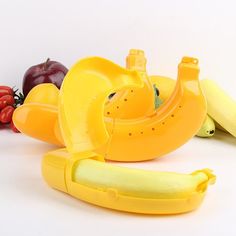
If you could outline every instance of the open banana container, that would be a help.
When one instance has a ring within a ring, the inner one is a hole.
[[[134,60],[136,67],[128,69],[123,68],[103,58],[94,57],[84,59],[75,64],[69,71],[65,78],[61,88],[59,97],[58,118],[61,135],[66,148],[53,151],[45,154],[42,164],[42,172],[46,181],[51,187],[69,194],[79,199],[99,206],[122,211],[147,214],[177,214],[191,211],[197,208],[204,198],[208,185],[215,182],[215,177],[209,169],[205,169],[186,174],[140,170],[116,166],[105,162],[105,159],[124,161],[141,161],[151,159],[174,150],[189,140],[199,129],[206,114],[206,106],[204,97],[201,92],[198,77],[199,71],[197,59],[191,58],[184,58],[180,64],[176,88],[171,97],[158,112],[149,108],[153,107],[153,89],[144,99],[144,103],[150,103],[148,109],[137,109],[140,103],[133,108],[131,107],[127,111],[127,95],[129,100],[140,101],[135,95],[139,96],[143,89],[148,92],[150,86],[145,71],[140,71],[140,60]],[[139,51],[131,51],[131,59],[139,58],[144,55]],[[116,93],[115,98],[109,101],[108,98],[111,93]],[[163,147],[156,148],[154,143],[158,144],[159,139]],[[183,132],[182,126],[184,121],[185,128]],[[139,115],[143,114],[141,118],[137,119]],[[141,145],[148,145],[145,149]],[[121,109],[120,113],[114,110]]]
[[[99,156],[94,153],[85,153],[79,157],[69,153],[64,149],[62,149],[46,154],[43,161],[42,170],[44,178],[50,186],[56,189],[69,194],[79,199],[99,206],[122,211],[147,214],[177,214],[191,211],[197,208],[201,203],[205,195],[209,183],[214,183],[216,177],[207,169],[197,171],[191,174],[182,174],[163,172],[155,172],[118,167],[110,164],[103,163]],[[79,160],[83,155],[84,160]]]

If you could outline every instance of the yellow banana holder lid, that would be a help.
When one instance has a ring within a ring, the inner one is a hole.
[[[103,58],[97,57],[86,58],[78,62],[71,68],[66,76],[60,91],[54,86],[50,84],[44,84],[37,86],[30,92],[23,105],[15,110],[13,118],[15,124],[21,132],[37,139],[67,148],[53,151],[45,154],[42,163],[42,173],[47,183],[52,187],[84,201],[107,208],[137,213],[152,214],[175,214],[191,211],[197,208],[202,201],[209,185],[215,182],[215,177],[209,169],[199,170],[189,174],[140,170],[121,167],[104,162],[104,158],[116,161],[130,162],[148,160],[163,156],[181,146],[197,133],[206,116],[206,103],[199,82],[199,67],[197,58],[184,57],[178,67],[178,77],[176,83],[172,81],[167,84],[167,79],[163,77],[149,77],[146,70],[146,59],[143,51],[132,49],[126,59],[126,69],[119,66]],[[165,102],[156,110],[154,106],[154,84],[162,91],[161,86],[167,86],[166,93],[161,95]],[[52,98],[45,96],[45,90],[53,94]],[[113,97],[108,100],[108,95],[116,93]],[[36,100],[34,95],[40,93]],[[44,88],[42,94],[40,88]]]
[[[128,161],[131,154],[131,160],[145,160],[150,155],[152,159],[155,152],[161,155],[174,149],[181,145],[193,136],[203,121],[206,113],[206,104],[199,85],[198,77],[199,71],[197,59],[185,57],[180,64],[178,82],[174,94],[161,110],[150,114],[148,110],[144,111],[143,117],[134,119],[117,118],[110,110],[106,110],[108,118],[104,118],[104,110],[108,95],[116,91],[118,98],[112,100],[109,108],[119,107],[125,116],[127,106],[117,105],[121,98],[128,96],[133,101],[137,101],[135,97],[127,95],[135,90],[148,89],[149,83],[144,82],[141,70],[145,71],[143,66],[146,62],[143,58],[143,51],[131,50],[127,63],[128,67],[137,66],[138,71],[124,69],[105,59],[96,57],[84,59],[75,64],[66,76],[61,89],[59,99],[59,124],[66,147],[65,149],[59,149],[45,154],[42,164],[42,173],[47,183],[52,187],[87,202],[107,208],[136,213],[151,214],[174,214],[187,212],[196,209],[204,198],[208,185],[215,182],[215,177],[209,169],[198,170],[190,174],[184,174],[133,169],[117,166],[104,162],[104,157],[118,157],[115,155],[123,155],[120,160]],[[152,139],[158,136],[152,124],[158,124],[159,138],[164,150],[157,152]],[[143,144],[152,142],[142,154],[133,151],[131,147],[137,147],[139,151]],[[177,136],[171,137],[171,132],[178,134],[181,130],[183,137],[176,140]],[[188,123],[188,129],[183,131],[181,118]],[[141,110],[135,110],[127,116],[136,116]],[[147,138],[143,140],[143,132],[149,132]],[[175,131],[170,131],[171,127]],[[148,104],[150,100],[146,100]]]
[[[151,214],[175,214],[187,212],[194,210],[200,205],[204,198],[208,185],[215,183],[215,177],[210,170],[206,169],[196,171],[191,174],[182,174],[163,172],[153,172],[119,167],[103,162],[102,158],[93,152],[89,152],[77,155],[68,153],[66,149],[60,149],[47,153],[44,157],[42,164],[42,172],[46,181],[51,187],[69,194],[81,200],[100,206],[117,210],[136,213]],[[147,178],[148,182],[144,185],[137,177],[143,178]],[[96,172],[100,169],[106,173],[103,176]],[[152,183],[153,187],[146,187]],[[106,178],[109,174],[111,178]],[[159,183],[161,178],[162,185]],[[128,185],[129,188],[125,189]]]
[[[127,58],[127,70],[103,58],[93,57],[81,60],[72,67],[65,78],[65,82],[61,89],[60,96],[56,96],[55,101],[51,102],[47,99],[39,100],[26,99],[24,104],[16,109],[13,116],[14,123],[21,132],[37,139],[63,147],[66,145],[73,152],[88,150],[92,150],[110,160],[126,162],[149,160],[160,157],[180,147],[196,134],[206,117],[206,102],[199,83],[199,72],[198,59],[186,57],[179,63],[177,81],[170,84],[163,76],[156,81],[147,75],[146,68],[146,59],[142,50],[131,50]],[[161,90],[160,99],[168,95],[162,105],[155,110],[153,84]],[[57,94],[57,91],[47,84],[35,87],[30,93],[41,93],[41,86]],[[117,93],[110,99],[106,98],[113,92]],[[61,105],[55,106],[59,99]],[[171,91],[164,94],[164,90]],[[40,97],[45,96],[43,92]],[[82,143],[87,138],[86,142]]]
[[[76,161],[85,159],[89,158],[100,161],[104,161],[104,159],[100,156],[95,153],[91,152],[87,152],[81,153],[80,152],[78,156],[74,155],[71,155],[66,149],[60,149],[53,151],[43,159],[42,166],[42,173],[48,184],[52,187],[59,190],[64,192],[68,192],[67,185],[66,170],[72,165],[69,163],[73,163]]]

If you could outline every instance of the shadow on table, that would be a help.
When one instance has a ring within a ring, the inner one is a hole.
[[[231,135],[228,133],[218,130],[217,129],[215,135],[211,138],[218,141],[223,142],[230,145],[234,145],[236,148],[236,138]]]

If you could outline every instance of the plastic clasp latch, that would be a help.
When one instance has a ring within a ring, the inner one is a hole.
[[[198,59],[196,58],[190,57],[184,56],[186,57],[183,57],[181,62],[184,63],[190,63],[198,65]]]

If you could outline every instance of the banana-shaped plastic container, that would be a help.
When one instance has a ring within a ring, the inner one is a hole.
[[[51,187],[69,194],[79,199],[99,206],[122,211],[147,214],[175,214],[188,212],[197,208],[201,203],[205,195],[208,185],[215,182],[215,176],[207,169],[196,171],[191,174],[180,174],[176,173],[148,171],[115,166],[104,162],[102,157],[93,152],[87,152],[76,154],[69,154],[66,149],[60,149],[46,154],[44,157],[42,165],[42,172],[45,179]]]
[[[171,95],[174,90],[176,81],[173,79],[167,77],[159,76],[151,76],[149,77],[153,85],[154,85],[159,88],[158,89],[160,93],[159,94],[161,101],[166,101]],[[210,137],[214,135],[215,131],[215,123],[213,119],[208,115],[206,115],[206,117],[201,127],[197,133],[196,136],[201,137]],[[205,94],[206,96],[206,89],[202,86],[203,91]],[[201,80],[201,85],[203,84],[205,80]]]
[[[139,75],[142,79],[143,85],[142,89],[139,88],[125,89],[117,93],[106,103],[104,115],[109,117],[125,119],[129,119],[142,117],[146,115],[152,115],[155,108],[154,105],[155,94],[154,93],[153,85],[148,77],[146,70],[146,59],[143,51],[141,50],[131,49],[126,59],[126,68],[129,70],[135,70]]]
[[[83,59],[73,66],[66,76],[61,91],[59,108],[51,104],[27,103],[16,109],[13,119],[15,124],[20,131],[36,138],[62,146],[66,145],[69,150],[73,152],[84,150],[82,139],[84,135],[91,134],[90,146],[98,154],[105,155],[106,159],[128,162],[133,161],[142,161],[160,157],[176,149],[185,143],[196,134],[205,118],[206,112],[206,103],[199,84],[199,69],[197,59],[185,57],[179,65],[177,82],[172,94],[158,110],[154,109],[153,87],[141,64],[145,62],[142,53],[132,51],[128,58],[128,67],[141,70],[127,70],[105,59],[96,57]],[[109,102],[107,98],[114,91],[118,94]],[[141,96],[144,100],[144,104],[139,100]],[[140,108],[144,114],[140,117]],[[78,145],[71,146],[72,141]],[[140,59],[135,61],[136,55]],[[65,134],[69,137],[65,140]],[[145,110],[141,109],[144,105]]]
[[[63,137],[67,136],[69,138],[64,139],[66,146],[70,152],[76,152],[93,148],[98,154],[105,155],[106,159],[122,161],[140,161],[147,160],[162,156],[167,153],[171,152],[185,143],[196,134],[204,120],[206,115],[206,103],[199,84],[199,69],[197,59],[184,57],[179,65],[178,76],[176,87],[171,97],[157,110],[153,110],[152,114],[147,114],[135,119],[121,119],[110,117],[104,118],[104,108],[109,94],[125,89],[131,90],[137,88],[142,89],[143,83],[142,77],[135,71],[131,71],[123,69],[102,58],[90,58],[82,60],[75,65],[67,74],[60,92],[59,121]],[[84,146],[89,144],[81,141],[86,134],[90,134],[90,146]],[[152,99],[152,106],[154,106],[154,99]],[[125,74],[134,74],[130,77]],[[138,109],[131,106],[130,109]],[[101,69],[106,67],[106,71]],[[72,106],[73,102],[77,106]],[[107,112],[107,116],[112,113]]]
[[[123,69],[104,59],[98,58],[91,58],[80,61],[69,71],[62,85],[59,97],[59,127],[62,132],[63,139],[66,145],[66,149],[60,149],[46,154],[43,159],[42,166],[42,172],[45,179],[50,186],[84,201],[107,208],[130,212],[148,214],[174,214],[187,212],[196,209],[204,198],[208,185],[215,182],[215,176],[207,169],[200,170],[190,174],[181,174],[166,172],[157,172],[126,168],[112,165],[104,162],[104,158],[112,147],[112,139],[117,134],[120,139],[115,141],[121,145],[115,147],[114,151],[121,155],[121,159],[128,160],[142,160],[133,156],[129,159],[131,152],[127,149],[133,145],[141,145],[135,148],[143,154],[142,159],[147,159],[151,148],[144,137],[149,134],[134,138],[128,133],[129,126],[140,124],[132,120],[116,120],[116,118],[104,118],[104,108],[109,94],[127,89],[142,89],[144,82],[142,76],[137,72]],[[180,125],[173,125],[174,117],[168,117],[168,114],[175,114],[178,122],[182,123],[181,118],[187,121],[188,113],[187,109],[181,110],[183,105],[190,109],[190,103],[200,114],[191,121],[197,123],[191,125],[184,135],[184,139],[193,135],[205,113],[205,102],[197,85],[198,69],[195,59],[184,58],[180,65],[179,78],[179,85],[181,89],[177,89],[178,99],[174,96],[165,107],[168,111],[160,114],[160,119],[172,128],[174,133],[179,132]],[[162,128],[159,135],[160,143],[162,138],[166,141],[165,148],[173,149],[173,140],[181,137],[175,136],[167,142],[165,138],[170,136],[169,130]],[[150,128],[152,138],[158,137],[158,133],[154,134],[152,128],[156,122],[151,123],[145,118],[142,124],[137,127],[145,132]],[[180,110],[186,117],[173,113],[176,109]],[[98,154],[98,149],[105,144],[106,148]],[[125,147],[124,142],[128,142],[130,144]],[[142,144],[148,145],[145,150]],[[123,92],[117,95],[123,97]],[[178,102],[183,99],[183,103]],[[126,109],[125,105],[122,109]],[[119,128],[116,130],[117,124]]]
[[[42,84],[31,90],[23,105],[16,109],[13,119],[15,124],[20,131],[38,139],[67,147],[45,154],[42,163],[42,173],[47,183],[52,187],[87,202],[107,208],[136,213],[153,214],[174,214],[187,212],[196,209],[204,198],[208,185],[215,182],[215,176],[207,169],[196,171],[191,174],[181,174],[166,172],[146,171],[115,166],[104,162],[104,158],[121,161],[142,161],[164,155],[182,145],[194,135],[200,127],[205,117],[206,111],[206,104],[199,85],[198,76],[199,72],[198,61],[193,58],[183,58],[179,66],[178,79],[173,93],[157,111],[154,107],[153,81],[149,79],[145,69],[146,60],[142,51],[138,50],[132,50],[127,58],[127,70],[105,59],[94,57],[81,60],[70,69],[62,85],[60,92],[52,85]],[[117,94],[110,100],[106,99],[113,93]]]

